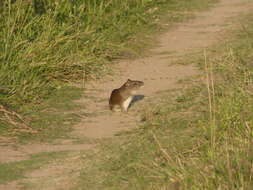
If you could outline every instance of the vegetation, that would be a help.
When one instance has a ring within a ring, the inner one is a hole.
[[[18,113],[11,111],[7,111],[14,114],[6,118],[7,119],[12,118],[10,122],[0,122],[0,132],[1,136],[13,136],[18,137],[19,142],[25,143],[33,140],[47,142],[54,140],[56,138],[68,138],[68,135],[71,130],[73,125],[79,122],[81,118],[83,113],[76,114],[76,109],[80,110],[84,107],[73,102],[73,100],[80,99],[83,92],[83,90],[75,87],[64,86],[54,91],[54,94],[42,102],[38,104],[28,104],[22,106],[22,111],[23,115],[18,114],[21,118],[21,120],[14,115]],[[4,112],[3,117],[6,117]]]
[[[67,155],[69,153],[67,152],[54,152],[46,153],[44,152],[42,153],[30,155],[30,159],[16,162],[2,163],[0,163],[0,167],[1,171],[0,176],[0,184],[9,182],[10,181],[16,180],[21,178],[25,178],[25,172],[30,171],[32,171],[38,169],[43,166],[51,162],[53,162]]]
[[[191,82],[193,86],[181,93],[179,97],[173,100],[170,95],[164,97],[162,102],[143,115],[144,124],[137,130],[129,134],[124,134],[127,140],[120,144],[113,145],[109,143],[107,151],[95,156],[100,160],[82,172],[79,186],[75,189],[85,189],[84,187],[91,189],[163,189],[228,189],[252,189],[253,184],[252,177],[253,156],[252,158],[253,122],[253,44],[253,14],[243,19],[243,29],[233,34],[233,39],[228,42],[221,47],[215,47],[203,53],[192,60],[198,63],[204,72],[206,80],[199,80],[198,84]]]

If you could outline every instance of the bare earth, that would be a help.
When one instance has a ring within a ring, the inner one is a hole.
[[[242,14],[246,14],[253,10],[253,0],[222,0],[215,7],[206,12],[196,13],[196,18],[184,23],[177,24],[170,30],[159,37],[157,46],[151,50],[150,56],[134,60],[123,60],[118,63],[115,69],[116,75],[109,77],[101,81],[90,83],[85,91],[85,95],[92,98],[83,98],[77,102],[85,105],[85,112],[88,112],[90,116],[82,120],[74,129],[72,136],[81,139],[93,139],[94,143],[89,144],[85,143],[74,144],[71,140],[62,141],[57,144],[41,144],[19,145],[12,144],[5,140],[0,138],[0,147],[1,151],[0,160],[3,163],[29,159],[31,154],[43,152],[50,152],[70,150],[74,152],[72,156],[67,160],[56,160],[42,168],[26,174],[27,178],[6,184],[0,184],[0,190],[14,190],[21,189],[22,184],[30,184],[25,188],[36,190],[58,190],[62,189],[67,190],[74,186],[79,174],[80,167],[83,167],[80,158],[82,150],[94,149],[96,145],[95,140],[103,138],[112,137],[119,131],[132,129],[137,126],[140,119],[140,111],[151,102],[155,102],[159,92],[182,87],[176,81],[198,74],[200,71],[193,65],[171,65],[174,61],[189,53],[195,52],[211,46],[223,39],[225,32],[238,25],[238,20],[235,18]],[[145,82],[144,88],[139,91],[140,95],[140,100],[135,102],[131,107],[128,114],[118,113],[113,113],[108,110],[108,98],[112,89],[120,87],[128,78],[135,80],[141,80]]]

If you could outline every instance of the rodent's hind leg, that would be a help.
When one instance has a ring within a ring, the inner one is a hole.
[[[114,112],[119,112],[120,110],[119,106],[117,105],[110,105],[110,110]]]

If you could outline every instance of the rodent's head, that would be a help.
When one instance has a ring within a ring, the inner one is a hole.
[[[131,90],[131,93],[134,94],[136,90],[140,89],[143,85],[144,87],[144,82],[135,80],[132,80],[128,79],[127,82],[126,81],[124,85],[123,85],[125,89]]]

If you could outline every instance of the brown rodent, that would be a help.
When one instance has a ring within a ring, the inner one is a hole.
[[[129,106],[132,100],[134,95],[135,95],[137,90],[144,86],[144,82],[140,81],[132,80],[128,79],[121,87],[112,91],[109,101],[109,104],[110,110],[115,111],[115,109],[118,105],[121,109],[121,111],[126,112],[127,112]]]

